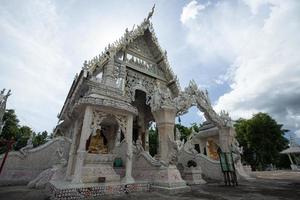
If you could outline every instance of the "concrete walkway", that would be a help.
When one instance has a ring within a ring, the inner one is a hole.
[[[291,199],[300,200],[300,172],[295,172],[277,171],[275,172],[260,172],[257,174],[258,178],[252,181],[242,182],[236,187],[232,187],[224,186],[223,183],[214,183],[214,182],[203,185],[193,186],[191,192],[176,194],[166,194],[155,192],[137,193],[129,194],[124,196],[110,197],[112,196],[101,197],[101,199],[107,200],[111,199],[118,200],[180,200],[210,200],[208,199],[217,200],[239,200],[243,199],[248,200],[280,200]],[[26,188],[26,186],[9,186],[5,187],[0,187],[0,200],[8,200],[12,199],[17,200],[23,200],[27,199],[34,200],[40,200],[47,199],[45,192],[41,190],[35,190]],[[273,175],[277,179],[270,179]]]

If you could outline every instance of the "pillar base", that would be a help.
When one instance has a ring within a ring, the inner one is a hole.
[[[202,173],[201,168],[197,167],[192,167],[190,168],[185,168],[183,172],[184,175],[183,176],[184,180],[186,181],[188,185],[194,185],[205,184],[206,182],[202,177]]]
[[[121,182],[123,183],[130,184],[135,183],[135,180],[131,177],[126,177],[126,176],[122,178]]]
[[[88,152],[84,151],[81,150],[77,151],[77,157],[75,169],[72,181],[72,183],[77,184],[83,183],[82,182],[82,171],[84,160],[87,154],[87,153]]]
[[[185,185],[187,186],[175,187],[165,187],[153,185],[151,185],[151,191],[163,192],[161,193],[166,194],[171,194],[190,192],[191,190],[190,186]]]
[[[178,192],[185,192],[190,190],[190,188],[182,178],[179,171],[175,165],[170,165],[172,166],[164,167],[163,167],[159,169],[155,178],[152,186],[150,187],[154,190],[163,191]]]

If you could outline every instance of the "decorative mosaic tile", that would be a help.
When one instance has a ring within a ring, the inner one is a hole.
[[[146,183],[132,183],[134,184],[104,185],[100,186],[96,186],[77,188],[71,188],[63,189],[57,188],[52,184],[50,185],[49,190],[49,191],[51,195],[51,199],[58,200],[69,200],[88,199],[104,195],[108,195],[113,194],[121,195],[130,193],[135,192],[146,192],[150,191],[150,184]]]

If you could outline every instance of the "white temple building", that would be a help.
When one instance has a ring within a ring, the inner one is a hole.
[[[185,191],[190,189],[189,184],[198,184],[203,183],[202,174],[209,178],[216,179],[222,179],[220,165],[215,154],[218,146],[225,152],[231,151],[235,141],[234,137],[235,133],[230,117],[224,112],[217,114],[212,108],[207,91],[199,89],[195,82],[191,81],[188,87],[182,90],[176,77],[169,64],[166,51],[161,48],[159,44],[150,20],[154,11],[154,7],[143,22],[132,30],[126,29],[124,35],[114,43],[107,46],[103,52],[89,61],[85,61],[78,75],[76,75],[59,115],[59,123],[55,129],[56,138],[54,142],[44,145],[38,149],[27,150],[27,158],[17,153],[9,158],[5,173],[0,176],[0,180],[10,180],[16,173],[25,172],[22,180],[30,181],[32,188],[47,184],[53,199],[77,199],[95,197],[105,194],[112,194],[136,191],[160,190],[167,191]],[[199,133],[193,133],[186,144],[181,143],[175,136],[174,132],[175,118],[187,112],[191,106],[196,106],[204,115],[207,121]],[[155,121],[158,130],[159,140],[158,154],[153,158],[149,153],[149,126]],[[16,170],[14,166],[20,159],[31,164],[29,168]],[[247,177],[241,166],[240,157],[237,157],[237,167],[240,177]],[[186,165],[190,160],[196,160],[197,168],[191,169]],[[43,160],[39,163],[34,162],[44,156],[48,156],[48,160]],[[198,153],[195,148],[195,144],[200,145]]]

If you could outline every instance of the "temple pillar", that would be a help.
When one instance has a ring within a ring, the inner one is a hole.
[[[132,114],[129,114],[127,117],[126,132],[126,136],[125,138],[127,146],[126,161],[126,172],[125,176],[122,181],[122,182],[129,183],[133,183],[134,181],[133,177],[132,176],[132,165],[133,153],[132,142],[133,124],[133,118]]]
[[[294,165],[294,163],[290,154],[289,152],[288,155],[291,165]]]
[[[175,165],[170,163],[169,156],[172,150],[169,147],[169,140],[174,141],[174,130],[176,113],[176,109],[172,107],[164,107],[160,109],[152,112],[156,122],[157,126],[159,139],[159,143],[158,156],[160,160],[165,162],[168,166],[161,166],[158,170],[156,175],[154,175],[154,179],[152,188],[155,190],[172,193],[177,192],[185,192],[190,190],[190,187],[187,186],[185,181],[183,180],[179,171]]]
[[[72,136],[71,134],[72,140],[72,141],[69,154],[67,169],[66,174],[66,179],[69,180],[71,178],[73,166],[74,164],[74,160],[76,149],[76,139],[79,132],[79,122],[77,119],[74,124],[73,131]]]
[[[92,108],[89,106],[87,106],[85,110],[85,111],[82,128],[79,145],[77,152],[75,169],[73,178],[72,182],[75,183],[80,183],[83,181],[81,180],[82,174],[82,169],[84,161],[84,157],[85,158],[87,153],[86,150],[86,141],[88,138],[91,132],[91,125],[93,116],[92,112]]]
[[[149,152],[149,131],[147,128],[145,131],[145,146],[144,150],[148,152]]]
[[[153,112],[153,115],[155,119],[158,130],[159,142],[159,146],[158,153],[161,161],[166,161],[168,160],[169,150],[168,146],[169,147],[168,143],[169,137],[173,142],[174,140],[174,129],[176,113],[176,109],[167,107],[159,109]]]
[[[231,148],[231,146],[233,139],[235,135],[235,129],[232,127],[222,127],[219,132],[219,140],[220,148],[221,148],[223,152],[230,152]]]

